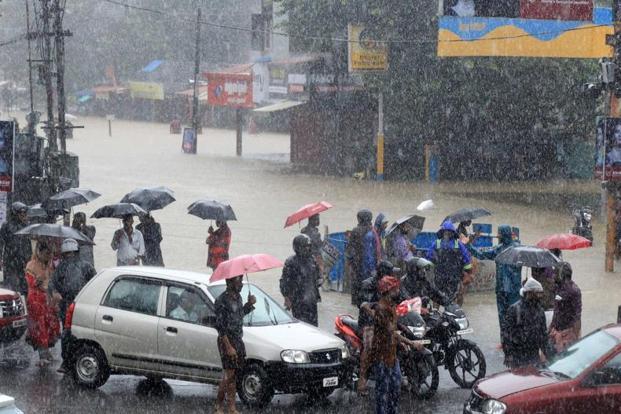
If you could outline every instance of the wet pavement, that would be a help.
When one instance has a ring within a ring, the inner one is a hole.
[[[91,188],[103,194],[101,198],[77,210],[90,214],[102,205],[119,201],[124,194],[139,186],[164,185],[174,189],[178,201],[164,210],[154,212],[154,217],[161,223],[164,236],[162,248],[167,267],[205,271],[207,223],[187,213],[186,207],[196,199],[208,197],[230,202],[240,221],[231,223],[232,235],[231,255],[264,252],[285,259],[291,252],[290,241],[299,230],[298,226],[283,230],[286,215],[309,202],[326,199],[336,207],[322,215],[322,225],[328,225],[331,232],[349,229],[355,225],[355,213],[361,208],[369,208],[375,213],[382,211],[392,220],[412,212],[421,201],[433,197],[437,208],[424,213],[427,218],[426,229],[434,229],[447,214],[461,207],[482,205],[495,213],[486,222],[496,225],[505,223],[520,227],[523,243],[534,243],[547,234],[569,231],[573,219],[564,209],[539,207],[514,200],[505,202],[497,195],[517,188],[528,190],[537,197],[547,188],[559,189],[554,183],[511,186],[499,184],[443,184],[434,186],[422,183],[379,183],[343,178],[289,174],[287,165],[289,146],[289,136],[273,134],[244,135],[244,158],[235,157],[235,131],[209,129],[199,139],[197,156],[181,153],[181,136],[168,134],[168,125],[113,120],[112,137],[108,137],[107,121],[99,118],[81,118],[78,123],[87,128],[74,130],[76,138],[68,143],[70,150],[80,155],[81,187]],[[59,412],[211,412],[215,396],[213,386],[167,380],[169,387],[153,389],[140,377],[113,377],[97,391],[78,390],[52,368],[40,369],[35,366],[36,358],[25,346],[20,351],[31,363],[29,368],[12,368],[0,363],[0,392],[14,396],[18,406],[28,413]],[[604,226],[595,222],[595,248],[565,254],[565,258],[572,263],[576,280],[583,292],[583,334],[615,319],[620,302],[621,275],[603,273],[603,252]],[[475,331],[470,339],[479,343],[487,358],[488,374],[502,370],[501,353],[495,349],[498,342],[498,325],[493,293],[467,295],[464,307]],[[311,403],[303,396],[276,396],[267,412],[373,412],[373,402],[339,390],[330,399],[328,405]],[[402,401],[403,412],[460,413],[469,391],[458,389],[443,369],[439,392],[432,401],[420,402],[405,397]],[[97,269],[115,265],[115,257],[110,247],[113,231],[121,225],[117,219],[90,220],[97,228],[95,252]],[[347,296],[328,291],[320,307],[320,327],[332,333],[334,317],[342,313],[356,314]],[[280,300],[278,289],[279,271],[272,271],[251,276],[252,281]],[[585,192],[596,193],[596,186],[586,183]]]

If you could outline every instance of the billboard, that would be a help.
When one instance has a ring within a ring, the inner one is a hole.
[[[348,24],[348,58],[349,72],[385,71],[388,67],[388,48],[387,43],[377,41],[374,35],[360,25]]]
[[[612,8],[595,6],[592,0],[444,0],[442,10],[444,14],[439,20],[438,49],[438,57],[487,56],[525,57],[588,58],[612,57],[613,48],[606,44],[606,35],[613,33],[612,18]]]
[[[130,96],[133,98],[138,98],[150,100],[164,100],[164,89],[162,83],[148,82],[144,82],[130,81],[129,84]]]
[[[11,192],[13,189],[13,161],[15,134],[15,123],[11,121],[0,121],[0,192]]]
[[[253,97],[253,75],[249,73],[207,73],[208,87],[208,104],[216,106],[225,106],[237,108],[254,108]]]
[[[602,118],[598,120],[596,130],[596,137],[595,172],[595,178],[608,181],[621,181],[621,118]]]

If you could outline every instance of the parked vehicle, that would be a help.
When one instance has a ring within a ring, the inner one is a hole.
[[[574,226],[572,229],[572,233],[583,237],[593,242],[592,221],[592,210],[588,207],[582,207],[573,211],[573,215],[575,222]]]
[[[0,345],[9,345],[21,339],[27,329],[26,310],[23,301],[18,293],[8,290],[0,288]]]
[[[76,383],[84,387],[95,388],[104,384],[111,374],[125,374],[142,375],[154,380],[169,378],[217,384],[223,375],[217,345],[217,332],[213,327],[215,320],[213,309],[215,300],[225,289],[224,283],[204,284],[209,275],[161,268],[137,267],[120,267],[106,270],[100,273],[87,284],[67,311],[65,328],[70,330],[69,340],[70,370]],[[244,318],[244,341],[247,353],[244,370],[238,382],[238,393],[244,404],[261,408],[270,402],[275,392],[290,393],[307,393],[315,397],[326,397],[345,382],[345,362],[349,357],[348,350],[343,341],[314,327],[293,318],[272,298],[255,285],[245,284],[241,293],[246,298],[250,290],[257,300],[254,311]],[[174,311],[182,304],[187,308],[189,300],[193,307],[189,310],[184,308],[189,320],[174,319]]]
[[[23,411],[16,407],[14,398],[0,393],[0,414],[23,414]]]
[[[486,376],[486,361],[483,353],[476,343],[462,337],[475,331],[469,327],[469,322],[463,310],[457,304],[451,304],[443,308],[437,309],[431,308],[429,312],[423,315],[427,326],[427,332],[425,338],[432,342],[427,347],[432,351],[435,362],[439,366],[443,366],[448,370],[453,381],[462,388],[471,388],[477,380]]]
[[[621,326],[611,324],[593,332],[558,355],[548,363],[540,367],[532,367],[500,373],[480,381],[475,386],[464,408],[464,414],[517,414],[536,413],[541,414],[572,413],[607,414],[620,411],[621,403]]]
[[[432,398],[436,393],[439,383],[439,371],[432,354],[429,350],[417,351],[412,349],[406,351],[399,347],[398,356],[403,376],[407,378],[410,390],[417,398],[424,399]],[[358,321],[349,315],[340,315],[335,318],[336,335],[347,343],[351,357],[350,362],[350,379],[347,384],[350,389],[355,391],[360,371],[360,354],[362,350],[362,334],[359,328]],[[411,340],[419,341],[424,345],[430,341],[423,339],[425,333],[425,323],[420,314],[420,304],[418,310],[413,310],[408,300],[402,303],[398,308],[400,333]]]

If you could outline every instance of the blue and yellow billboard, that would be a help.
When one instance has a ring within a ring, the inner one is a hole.
[[[438,56],[444,57],[485,56],[518,57],[592,58],[611,57],[613,52],[612,47],[606,44],[606,35],[614,32],[612,24],[613,17],[611,8],[595,6],[591,0],[496,0],[492,2],[483,0],[444,0],[443,7],[444,14],[439,21]],[[505,3],[505,7],[486,7],[486,3],[497,5]]]

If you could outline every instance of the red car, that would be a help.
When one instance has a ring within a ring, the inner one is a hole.
[[[479,381],[474,387],[471,395],[464,408],[464,414],[573,414],[581,413],[596,414],[606,414],[621,413],[621,325],[608,325],[590,334],[554,358],[542,368],[533,367],[500,373]]]
[[[20,339],[23,335],[27,327],[26,312],[24,304],[19,294],[12,291],[0,288],[0,344],[10,344]]]

